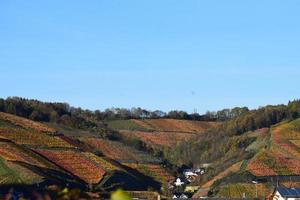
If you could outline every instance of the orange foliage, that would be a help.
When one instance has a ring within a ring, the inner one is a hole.
[[[162,183],[165,183],[176,180],[174,179],[176,178],[169,173],[163,168],[159,165],[151,164],[145,164],[127,163],[122,163],[125,165],[131,168],[135,169],[141,173],[146,174],[144,175],[150,176],[159,181]]]
[[[192,120],[186,120],[166,119],[147,119],[145,120],[133,120],[135,123],[147,129],[155,130],[156,131],[173,132],[177,132],[196,133],[200,133],[210,128],[215,127],[219,124],[215,122],[191,121]]]
[[[0,143],[0,156],[6,160],[9,161],[16,161],[23,162],[29,164],[38,166],[43,167],[45,167],[45,165],[41,163],[24,152],[17,148],[11,144],[7,143]]]
[[[175,145],[179,142],[187,140],[195,136],[194,134],[186,133],[165,132],[152,132],[132,131],[120,131],[120,132],[124,137],[129,138],[133,136],[138,138],[142,141],[147,144],[152,145],[166,146],[171,147]]]
[[[96,138],[83,138],[82,140],[93,147],[94,148],[102,152],[106,157],[116,160],[138,160],[138,156],[133,153],[123,146],[122,147],[123,144],[107,140]]]
[[[60,138],[55,136],[50,135],[22,129],[21,128],[1,127],[0,128],[0,138],[9,140],[13,141],[18,144],[22,144],[36,146],[58,147],[72,147],[72,146]]]
[[[9,121],[9,122],[14,124],[18,126],[20,126],[26,129],[32,129],[39,132],[45,132],[52,133],[56,132],[55,130],[41,123],[35,122],[31,120],[25,118],[19,117],[18,116],[6,113],[0,112],[0,119],[2,120]]]
[[[38,150],[34,150],[38,153],[42,155],[62,168],[72,174],[76,176],[80,179],[87,183],[95,184],[100,182],[106,172],[100,166],[96,164],[92,161],[86,156],[82,153],[76,151],[66,150],[65,151],[61,150],[44,150],[40,149]]]

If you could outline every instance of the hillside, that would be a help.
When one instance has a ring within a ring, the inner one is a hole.
[[[165,119],[151,119],[139,120],[133,119],[131,120],[119,120],[111,121],[107,122],[109,128],[119,132],[123,139],[130,142],[134,141],[138,141],[142,142],[147,149],[162,149],[166,147],[173,148],[182,141],[186,141],[191,139],[197,135],[203,133],[208,130],[216,127],[221,123],[213,122],[195,121],[187,120]]]
[[[272,127],[270,133],[270,139],[267,148],[262,148],[249,162],[247,167],[247,171],[258,177],[263,176],[293,175],[300,175],[300,147],[299,143],[300,139],[300,119],[289,122],[283,122],[279,124]]]
[[[215,122],[195,121],[189,120],[167,119],[150,119],[140,120],[132,119],[130,120],[118,120],[110,121],[107,123],[109,128],[116,130],[121,130],[121,131],[125,130],[134,131],[143,131],[150,132],[154,131],[159,132],[170,132],[193,133],[200,133],[210,128],[214,128],[215,127],[219,124]]]
[[[300,165],[300,148],[298,142],[300,138],[300,118],[292,121],[284,121],[273,126],[269,129],[262,129],[252,132],[245,133],[243,137],[255,138],[255,140],[244,149],[245,153],[249,152],[251,156],[245,157],[239,163],[239,167],[237,168],[233,165],[220,173],[207,179],[200,184],[200,190],[193,197],[199,197],[205,195],[210,191],[216,196],[230,198],[242,198],[244,193],[249,197],[255,197],[255,188],[251,181],[254,180],[259,180],[260,183],[258,187],[261,197],[265,196],[273,190],[275,185],[279,183],[279,184],[287,186],[292,185],[299,185],[300,178],[300,173],[299,169]],[[218,171],[218,166],[222,158],[213,163],[212,168]]]
[[[131,111],[122,119],[124,110],[107,110],[103,112],[83,110],[79,108],[70,109],[66,104],[57,103],[53,104],[16,99],[9,99],[2,110],[17,114],[17,115],[0,112],[0,188],[13,185],[34,187],[67,186],[71,188],[77,187],[86,192],[107,193],[119,187],[131,191],[155,191],[168,196],[177,190],[172,188],[175,178],[183,176],[183,171],[187,169],[203,169],[205,173],[193,178],[187,186],[194,191],[200,189],[197,193],[191,192],[195,197],[212,196],[241,198],[245,194],[250,197],[254,197],[252,181],[259,181],[259,187],[263,196],[273,188],[276,181],[283,185],[291,185],[290,180],[295,185],[299,185],[300,147],[300,101],[293,101],[286,105],[268,106],[253,110],[245,108],[224,109],[203,118],[214,121],[198,121],[194,119],[194,115],[183,115],[179,118],[168,118],[177,115],[183,112],[170,112],[167,117],[143,118],[144,114],[131,118],[136,110]],[[51,119],[52,114],[56,116],[55,120]],[[107,116],[112,112],[114,116]],[[189,118],[194,120],[185,120]]]
[[[49,183],[61,185],[69,184],[72,187],[78,187],[84,190],[101,191],[105,190],[109,191],[118,187],[122,187],[128,190],[146,190],[150,187],[157,191],[166,183],[161,176],[153,175],[149,175],[147,171],[138,170],[139,166],[151,165],[160,170],[160,173],[164,173],[168,180],[172,177],[160,164],[160,160],[155,158],[148,154],[140,151],[116,141],[105,139],[92,133],[87,135],[81,134],[79,138],[75,132],[72,136],[69,132],[67,137],[63,132],[64,128],[60,128],[59,132],[51,126],[9,114],[0,112],[0,180],[1,186],[8,185],[34,185],[38,183],[44,185]],[[129,164],[134,162],[136,166]],[[76,129],[71,130],[76,131]]]

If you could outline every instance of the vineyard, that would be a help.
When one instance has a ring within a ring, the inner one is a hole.
[[[245,184],[232,184],[221,187],[221,188],[217,195],[218,197],[229,198],[244,198],[242,197],[249,198],[255,198],[256,196],[256,188],[257,190],[257,196],[259,198],[263,198],[267,196],[271,191],[263,184],[257,184],[257,186],[256,186],[253,184],[249,184],[243,183]]]
[[[108,161],[103,158],[98,156],[94,154],[89,152],[85,152],[84,155],[86,156],[92,161],[98,164],[103,168],[106,170],[104,171],[121,171],[122,169],[114,165]]]
[[[268,165],[268,163],[274,163],[274,161],[272,161],[272,158],[269,153],[265,152],[259,152],[255,157],[251,159],[247,166],[246,170],[252,173],[253,175],[258,176],[272,176],[276,175],[276,173],[271,166]]]
[[[82,141],[88,144],[94,148],[99,151],[105,156],[111,159],[116,160],[120,162],[129,162],[127,161],[134,162],[139,162],[143,163],[154,162],[159,162],[158,160],[148,154],[145,153],[137,150],[131,147],[125,145],[119,142],[115,141],[106,140],[97,138],[81,138]]]
[[[1,161],[0,172],[0,179],[1,183],[13,184],[14,183],[30,183],[39,182],[43,178],[30,170],[41,170],[42,175],[50,179],[65,177],[66,181],[77,182],[91,184],[98,184],[106,176],[105,180],[112,181],[116,178],[131,176],[121,165],[117,164],[113,161],[139,163],[156,163],[160,161],[146,153],[135,149],[120,142],[91,137],[96,134],[91,134],[83,135],[77,139],[78,137],[67,136],[62,134],[56,135],[54,130],[42,124],[18,117],[7,114],[0,113],[0,157]],[[98,156],[92,153],[96,151],[105,156]],[[54,174],[48,176],[52,171]],[[110,176],[115,177],[110,180]],[[129,180],[134,179],[132,176]],[[71,175],[74,177],[72,181]]]
[[[173,176],[169,173],[163,168],[159,165],[148,164],[144,164],[126,163],[122,163],[125,165],[131,168],[135,169],[141,173],[151,177],[158,181],[159,182],[163,185],[164,185],[169,182],[175,180],[175,177]]]
[[[155,119],[137,120],[133,119],[131,120],[121,120],[109,121],[108,123],[108,127],[115,130],[119,130],[140,131],[144,131],[149,132],[153,131],[164,132],[174,132],[195,133],[200,133],[210,128],[216,127],[219,124],[215,122],[209,122],[193,121],[187,120],[165,119]]]
[[[43,181],[63,181],[70,184],[77,184],[85,188],[89,184],[93,188],[102,187],[106,189],[122,186],[130,188],[141,188],[145,190],[153,188],[157,191],[166,192],[167,183],[174,181],[175,177],[171,174],[161,164],[163,159],[156,158],[150,154],[157,155],[165,150],[173,151],[172,147],[177,147],[180,142],[197,138],[197,134],[204,134],[205,130],[218,126],[216,122],[204,122],[183,120],[167,119],[125,120],[107,121],[109,128],[119,131],[116,138],[112,138],[117,140],[111,140],[95,131],[62,128],[59,133],[43,124],[35,122],[8,114],[0,113],[0,184],[30,184],[39,183]],[[221,197],[240,198],[244,196],[251,198],[255,197],[255,185],[227,181],[232,184],[223,185],[213,184],[226,178],[245,170],[258,177],[282,175],[291,176],[300,174],[300,120],[286,121],[269,128],[264,128],[247,132],[240,136],[235,136],[228,143],[229,147],[226,154],[212,163],[211,168],[217,172],[206,179],[203,174],[203,179],[197,182],[200,189],[207,191],[215,187],[220,190],[213,190]],[[262,197],[269,192],[265,185],[257,184],[258,192]],[[240,158],[231,162],[227,162],[231,155]],[[238,151],[238,145],[243,147],[243,151]],[[218,170],[218,165],[228,166]],[[64,129],[68,130],[68,135],[64,133]],[[249,157],[241,157],[249,153]],[[199,197],[200,192],[193,197]]]
[[[263,149],[250,160],[247,169],[251,173],[256,176],[263,176],[286,175],[300,175],[300,149],[296,142],[300,139],[300,131],[294,128],[296,123],[300,120],[294,120],[296,121],[282,123],[272,127],[271,132],[271,138],[270,142],[271,144],[269,149]]]
[[[130,138],[135,137],[139,139],[150,146],[156,145],[164,147],[170,147],[174,146],[178,143],[192,138],[192,137],[196,135],[188,133],[167,132],[151,132],[131,131],[120,131],[121,135],[126,138]]]
[[[95,184],[100,182],[106,172],[103,168],[96,164],[86,156],[80,152],[68,150],[62,151],[64,150],[51,150],[39,149],[35,151],[45,157],[49,160],[80,179],[89,184]]]
[[[0,119],[5,121],[9,121],[9,122],[21,127],[25,128],[26,129],[31,129],[36,131],[39,132],[55,133],[55,130],[43,124],[36,122],[14,115],[6,113],[0,112]]]
[[[115,130],[131,130],[146,131],[150,131],[151,129],[150,127],[148,130],[148,128],[141,126],[137,123],[136,124],[136,120],[112,120],[114,121],[109,121],[107,122],[108,128]]]
[[[177,132],[196,133],[200,133],[210,128],[218,126],[217,125],[217,123],[213,122],[206,122],[196,121],[186,120],[166,119],[149,119],[145,120],[133,120],[136,124],[140,125],[140,126],[150,130],[160,131],[169,132]]]
[[[14,145],[10,143],[0,142],[0,157],[8,161],[16,161],[26,163],[31,165],[35,165],[41,167],[45,167],[45,165],[32,157]]]
[[[300,148],[300,139],[298,140],[291,140],[289,141],[297,147]]]
[[[34,146],[53,147],[72,147],[71,145],[58,137],[37,132],[36,131],[28,130],[21,128],[14,128],[2,126],[0,128],[0,138],[10,140],[18,144],[21,144]]]

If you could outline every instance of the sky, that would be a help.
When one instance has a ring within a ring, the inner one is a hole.
[[[92,0],[85,1],[79,0],[0,0],[0,97],[17,96],[45,101],[67,102],[74,106],[89,109],[103,109],[113,107],[141,107],[152,110],[159,109],[166,111],[177,109],[192,112],[196,109],[199,113],[238,106],[246,106],[253,108],[270,104],[281,104],[300,97],[300,0],[253,0],[249,1],[231,0]]]

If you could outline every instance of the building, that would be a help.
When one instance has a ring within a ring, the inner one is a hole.
[[[178,177],[174,183],[174,185],[178,187],[184,185],[184,182],[180,180],[182,179],[179,178]]]
[[[290,188],[278,187],[275,191],[273,195],[273,200],[300,200],[300,188]]]

